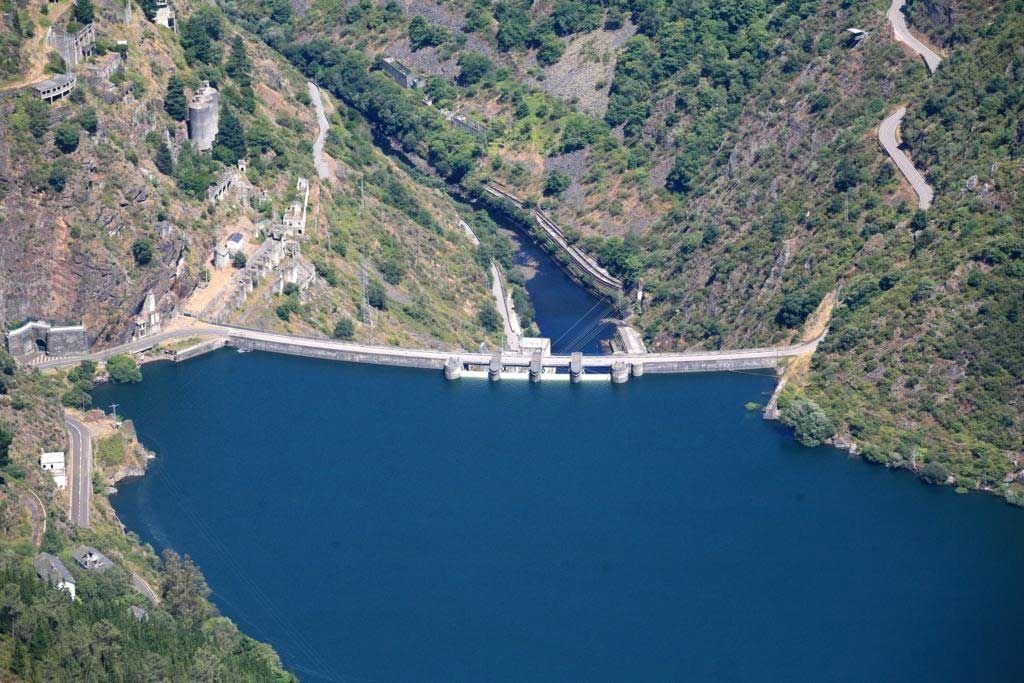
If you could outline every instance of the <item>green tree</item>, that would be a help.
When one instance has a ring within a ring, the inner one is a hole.
[[[247,262],[247,258],[244,252],[240,250],[234,252],[232,259],[232,264],[235,268],[240,269],[245,268]]]
[[[152,243],[146,238],[140,238],[135,240],[132,246],[132,255],[137,265],[142,266],[147,265],[152,259],[153,252],[152,249]]]
[[[126,354],[117,354],[107,359],[106,364],[107,371],[111,379],[115,383],[136,383],[142,381],[142,374],[133,356]]]
[[[538,40],[538,44],[536,56],[538,63],[542,66],[549,66],[558,62],[564,53],[565,49],[565,44],[554,33],[548,32],[541,35]]]
[[[367,296],[368,302],[371,306],[380,310],[385,310],[387,307],[387,299],[385,290],[383,284],[376,280],[371,280],[367,287]]]
[[[170,176],[174,175],[174,168],[173,157],[169,148],[165,141],[161,140],[155,157],[154,162],[158,170],[165,175]]]
[[[84,107],[76,120],[79,126],[89,134],[96,134],[98,127],[98,118],[95,108],[91,107]]]
[[[218,130],[213,155],[216,159],[226,164],[234,164],[240,159],[246,156],[247,148],[244,129],[239,119],[229,107],[225,107],[219,118]]]
[[[73,17],[75,21],[81,24],[89,24],[93,22],[95,17],[95,12],[92,0],[75,0],[73,7]]]
[[[241,86],[251,86],[251,64],[249,60],[244,42],[241,35],[236,35],[232,42],[230,54],[225,66],[226,73]]]
[[[501,329],[502,325],[502,321],[501,317],[493,303],[488,302],[478,310],[477,318],[479,323],[487,332],[495,332]]]
[[[548,196],[559,196],[571,185],[571,179],[569,175],[557,170],[553,170],[546,176],[543,193]]]
[[[79,141],[79,129],[75,126],[67,122],[61,122],[56,128],[54,141],[57,148],[64,154],[69,154],[73,152],[77,149]]]
[[[171,118],[177,121],[184,121],[187,116],[187,102],[184,91],[184,85],[180,77],[176,74],[169,77],[164,102],[164,109]]]
[[[926,464],[922,469],[920,473],[920,478],[924,481],[931,484],[938,485],[945,484],[949,476],[949,470],[941,463],[933,461]]]
[[[809,447],[818,446],[835,433],[835,425],[821,407],[812,400],[800,397],[789,401],[781,408],[781,421],[794,428],[796,438],[802,444]]]
[[[342,317],[335,325],[332,336],[337,339],[348,340],[353,339],[355,332],[355,326],[353,320],[348,317]]]
[[[157,12],[157,4],[156,0],[139,0],[140,6],[147,20],[152,21],[154,20]]]
[[[212,610],[207,600],[211,592],[201,573],[190,557],[186,555],[183,559],[173,551],[168,549],[162,554],[162,562],[164,573],[160,593],[163,605],[170,614],[188,624],[199,624],[211,615]]]
[[[10,462],[9,453],[9,448],[13,441],[13,434],[6,425],[0,425],[0,467],[5,466]]]
[[[460,69],[458,80],[461,85],[466,86],[472,85],[478,83],[492,74],[493,70],[493,64],[490,59],[481,53],[473,52],[463,52],[460,56],[458,62]]]

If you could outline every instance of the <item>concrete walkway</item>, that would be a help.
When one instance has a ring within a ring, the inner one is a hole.
[[[926,182],[923,176],[916,168],[908,156],[899,148],[898,133],[898,128],[907,110],[905,106],[902,106],[883,120],[878,129],[878,136],[879,142],[895,163],[900,171],[911,185],[918,197],[918,205],[920,209],[927,210],[931,206],[934,196],[933,188]]]
[[[906,0],[892,0],[886,15],[893,29],[896,40],[905,44],[922,58],[930,72],[934,74],[942,59],[937,53],[914,36],[908,28],[902,9]]]
[[[323,180],[328,180],[330,176],[330,169],[323,157],[323,152],[326,136],[329,129],[329,123],[324,109],[322,97],[318,86],[310,81],[308,85],[309,96],[315,108],[319,130],[318,136],[313,144],[313,162],[319,178]]]

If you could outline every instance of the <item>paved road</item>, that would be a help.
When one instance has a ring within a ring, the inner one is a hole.
[[[70,451],[71,471],[70,485],[71,489],[71,522],[79,527],[88,528],[90,521],[90,504],[92,489],[91,479],[92,469],[92,444],[91,435],[87,427],[82,423],[69,415],[65,415],[65,421],[70,437],[71,447]]]
[[[911,34],[907,26],[902,9],[906,0],[893,0],[887,12],[887,17],[893,29],[896,40],[905,44],[912,50],[923,58],[930,72],[934,73],[942,60],[940,56],[930,48]]]
[[[159,603],[159,598],[155,592],[143,578],[134,572],[131,572],[131,585],[139,592],[144,595],[151,604],[155,606]]]
[[[323,160],[323,152],[326,136],[329,129],[329,123],[325,113],[321,94],[317,85],[312,82],[308,82],[309,95],[315,107],[319,129],[319,133],[313,145],[313,151],[314,165],[320,179],[325,180],[329,179],[330,171],[328,164]]]
[[[878,129],[878,140],[911,185],[918,197],[919,208],[927,210],[931,205],[934,197],[934,191],[914,165],[908,156],[900,149],[897,137],[899,125],[907,110],[905,106],[901,107],[884,119]]]

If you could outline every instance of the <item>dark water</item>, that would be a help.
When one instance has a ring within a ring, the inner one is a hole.
[[[639,378],[621,386],[445,381],[436,373],[224,351],[183,364],[147,366],[143,385],[98,388],[97,405],[117,402],[158,457],[145,477],[125,484],[113,502],[126,525],[158,548],[169,546],[193,556],[205,571],[217,604],[248,633],[275,645],[287,665],[307,680],[583,680],[946,681],[1018,679],[1024,612],[1024,514],[992,498],[919,485],[912,477],[850,459],[834,450],[800,448],[784,432],[742,408],[745,401],[763,401],[773,382],[766,376],[731,374]]]
[[[535,309],[535,317],[542,336],[551,338],[553,353],[569,353],[580,351],[587,353],[602,353],[601,342],[614,336],[614,326],[603,321],[610,317],[615,317],[615,310],[609,302],[590,293],[571,279],[549,254],[528,239],[517,233],[506,231],[517,246],[516,263],[535,274],[524,283]]]

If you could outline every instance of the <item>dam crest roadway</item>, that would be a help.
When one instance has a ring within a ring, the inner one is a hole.
[[[164,342],[201,337],[201,342],[173,354],[173,360],[180,361],[226,346],[245,351],[253,350],[347,362],[444,370],[446,378],[453,379],[463,376],[486,376],[493,380],[515,375],[537,381],[557,378],[581,381],[587,373],[600,373],[617,384],[645,373],[682,373],[779,368],[786,359],[813,353],[825,335],[807,342],[781,346],[733,350],[626,353],[599,355],[576,353],[569,354],[529,353],[498,351],[491,353],[371,345],[321,338],[305,337],[203,322],[193,319],[178,319],[175,328],[102,350],[81,354],[36,358],[31,364],[38,369],[67,368],[85,360],[101,361],[120,353],[135,354],[149,350]]]

